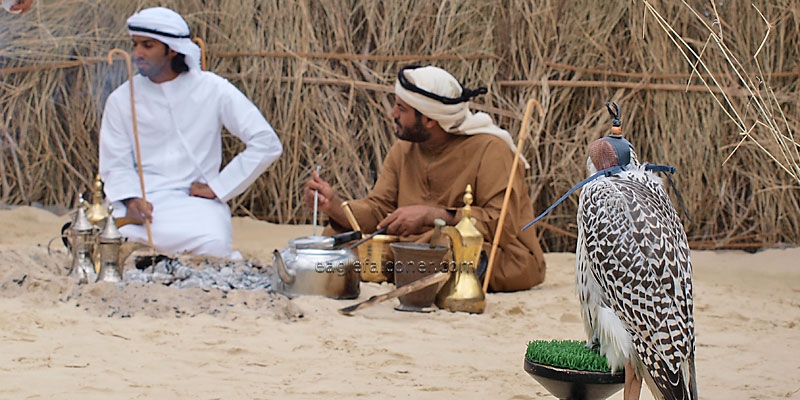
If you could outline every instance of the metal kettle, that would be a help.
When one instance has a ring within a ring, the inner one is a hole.
[[[274,250],[275,275],[273,275],[277,291],[291,295],[319,295],[336,299],[353,299],[358,297],[360,293],[360,266],[356,255],[350,248],[340,248],[341,244],[360,238],[360,232],[349,232],[332,237],[320,236],[313,236],[298,238],[289,241],[289,245],[281,251]]]
[[[476,273],[483,241],[483,236],[475,226],[476,221],[471,216],[471,204],[473,200],[471,185],[467,185],[464,200],[465,205],[462,210],[462,218],[455,227],[445,226],[441,232],[450,238],[454,262],[450,264],[451,276],[439,291],[437,295],[435,304],[442,309],[480,314],[484,311],[486,303],[485,296]]]

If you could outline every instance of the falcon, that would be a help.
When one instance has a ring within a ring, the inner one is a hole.
[[[617,133],[591,143],[587,165],[590,176],[598,175],[582,187],[577,215],[578,239],[576,254],[576,287],[588,343],[607,357],[609,366],[614,371],[625,368],[624,400],[639,399],[643,380],[656,399],[697,399],[693,308],[692,265],[685,231],[660,179],[647,164],[640,164],[633,147]]]

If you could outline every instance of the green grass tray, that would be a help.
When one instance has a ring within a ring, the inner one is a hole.
[[[570,400],[601,400],[606,399],[624,387],[624,372],[620,371],[612,373],[608,367],[606,358],[586,347],[584,342],[570,340],[554,341],[534,341],[529,343],[526,353],[524,367],[525,371],[553,395],[559,399]]]

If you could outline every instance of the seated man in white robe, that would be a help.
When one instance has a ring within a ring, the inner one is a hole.
[[[200,68],[200,48],[191,41],[189,27],[180,14],[166,8],[156,7],[140,11],[128,19],[128,29],[133,42],[133,61],[140,72],[133,79],[137,128],[145,195],[143,199],[138,167],[130,97],[130,81],[123,84],[110,95],[105,106],[100,134],[99,166],[107,198],[114,205],[114,217],[128,217],[140,223],[149,222],[154,247],[159,252],[233,257],[231,217],[227,201],[245,191],[282,152],[282,146],[274,130],[251,101],[227,80]],[[224,127],[245,143],[247,147],[222,168],[221,132]],[[120,232],[130,240],[148,243],[146,224],[121,226]]]

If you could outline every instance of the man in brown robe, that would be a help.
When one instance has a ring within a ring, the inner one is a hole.
[[[477,221],[477,229],[484,235],[484,254],[490,254],[515,153],[515,147],[509,134],[495,125],[486,113],[472,114],[468,108],[469,98],[485,93],[485,89],[473,90],[464,89],[458,81],[447,72],[435,67],[406,67],[400,71],[395,89],[396,101],[391,113],[397,127],[396,135],[399,140],[390,149],[374,188],[366,198],[347,202],[365,234],[386,227],[387,234],[400,236],[401,241],[425,242],[430,239],[435,218],[443,219],[448,225],[454,225],[462,219],[463,196],[468,183],[473,187],[472,215]],[[521,161],[516,172],[489,284],[491,291],[516,291],[530,288],[544,281],[546,267],[536,230],[520,231],[523,225],[534,218],[532,205],[524,179],[526,162]],[[318,208],[329,215],[331,224],[324,235],[352,229],[341,205],[343,200],[315,173],[305,185],[304,200],[310,208],[314,201],[314,192],[318,190]],[[478,271],[481,279],[484,272],[479,265]]]

